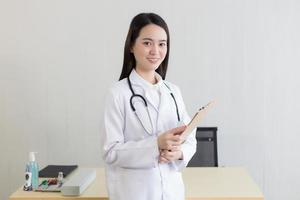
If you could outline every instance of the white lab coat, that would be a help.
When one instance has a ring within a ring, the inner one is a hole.
[[[158,84],[160,93],[160,103],[158,109],[153,106],[151,97],[147,91],[147,87],[135,70],[130,73],[130,78],[135,93],[143,96],[148,103],[148,107],[153,124],[154,135],[149,135],[145,130],[130,107],[130,98],[132,95],[126,78],[118,82],[111,88],[107,97],[105,110],[104,123],[105,129],[103,137],[104,158],[106,171],[106,182],[110,200],[184,200],[184,185],[181,175],[181,171],[187,164],[196,150],[195,130],[180,147],[183,153],[183,160],[179,160],[169,163],[162,164],[158,163],[159,151],[157,141],[157,136],[162,133],[178,126],[178,122],[175,105],[169,90],[161,80]],[[180,91],[178,87],[168,82],[164,81],[170,88],[174,95],[177,102],[181,120],[186,124],[190,121]],[[136,104],[136,109],[145,109],[139,107],[140,104]]]

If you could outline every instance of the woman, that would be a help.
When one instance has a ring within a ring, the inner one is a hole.
[[[195,152],[196,146],[195,131],[183,142],[179,135],[185,130],[185,126],[178,126],[182,124],[186,124],[190,121],[179,88],[164,80],[167,71],[170,43],[168,27],[161,17],[153,13],[141,13],[132,19],[125,44],[123,68],[120,79],[110,90],[107,99],[104,120],[105,125],[104,146],[104,160],[106,164],[106,176],[108,193],[110,200],[184,200],[184,187],[181,175],[181,171],[187,164]]]

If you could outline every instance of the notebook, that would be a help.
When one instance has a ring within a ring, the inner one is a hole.
[[[57,177],[59,172],[63,172],[63,176],[64,178],[66,177],[79,166],[77,165],[49,165],[39,171],[39,177],[55,178]]]

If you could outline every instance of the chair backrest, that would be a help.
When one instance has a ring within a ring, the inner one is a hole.
[[[190,161],[188,165],[188,167],[218,167],[218,162],[217,141],[217,127],[198,127],[196,132],[197,146],[197,150],[195,154]]]

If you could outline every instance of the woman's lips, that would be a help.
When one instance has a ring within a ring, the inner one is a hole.
[[[161,59],[157,58],[147,58],[148,61],[152,63],[155,63]]]

